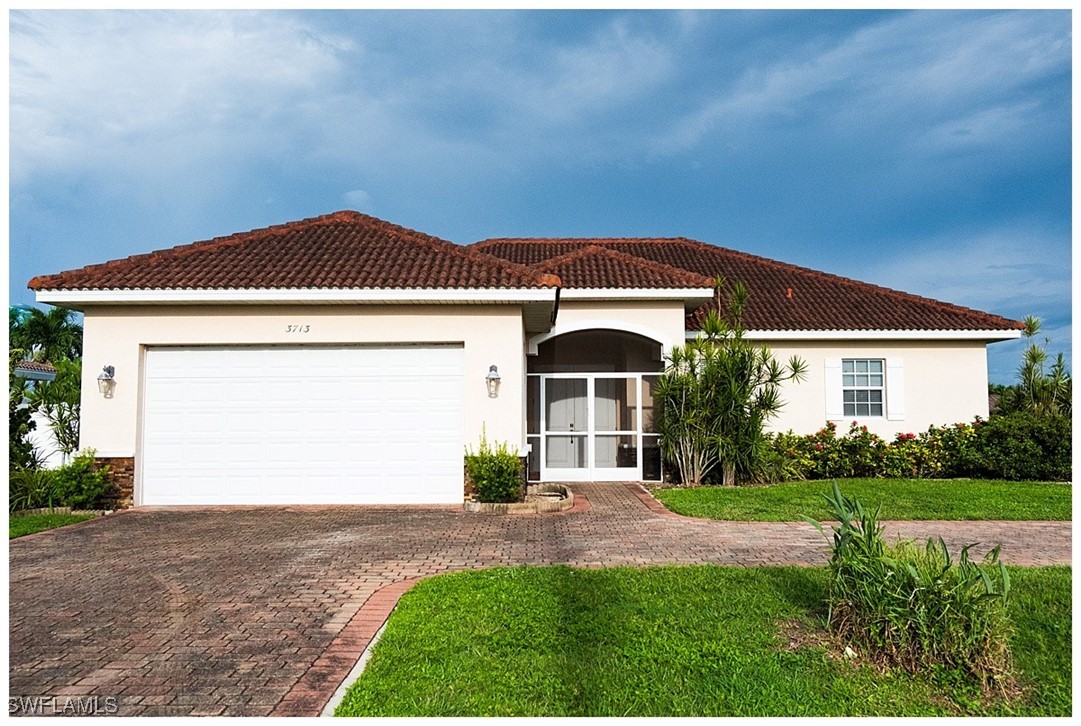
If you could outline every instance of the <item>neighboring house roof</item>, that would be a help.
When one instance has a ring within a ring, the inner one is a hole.
[[[710,278],[614,250],[595,245],[587,245],[562,255],[545,260],[532,266],[537,270],[557,275],[565,288],[697,288],[712,289],[714,283]]]
[[[550,275],[354,211],[341,211],[330,214],[217,238],[32,279],[28,286],[34,290],[66,290],[346,288],[351,289],[542,288],[559,286],[560,281]]]
[[[724,276],[728,282],[742,281],[750,294],[743,321],[747,329],[761,331],[865,331],[888,330],[993,331],[1021,330],[1023,323],[987,313],[737,251],[685,238],[565,238],[543,239],[500,238],[481,241],[470,247],[512,262],[544,269],[548,261],[555,261],[584,248],[600,247],[704,276]],[[687,328],[698,330],[709,306],[702,306],[687,317]]]
[[[55,379],[56,375],[56,370],[54,366],[46,362],[39,362],[31,360],[22,360],[16,364],[14,371],[15,375],[24,378],[34,380],[43,380],[50,381]]]

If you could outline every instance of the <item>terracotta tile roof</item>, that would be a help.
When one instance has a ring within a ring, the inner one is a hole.
[[[707,277],[596,245],[587,245],[562,255],[548,259],[534,265],[534,269],[557,275],[566,288],[713,288],[713,281]]]
[[[579,239],[556,238],[552,239],[492,239],[476,243],[471,247],[516,263],[544,268],[544,261],[590,246],[598,246],[709,277],[722,275],[729,281],[742,281],[751,293],[743,323],[751,330],[1010,330],[1023,328],[1023,323],[987,313],[684,238],[601,238]],[[707,308],[704,306],[687,318],[687,329],[698,329]]]
[[[54,366],[46,362],[41,362],[25,359],[17,363],[16,368],[17,369],[46,373],[56,373],[56,370]]]
[[[327,215],[240,233],[32,279],[28,286],[35,290],[129,289],[351,288],[505,288],[558,287],[558,278],[483,253],[353,211],[341,211]]]

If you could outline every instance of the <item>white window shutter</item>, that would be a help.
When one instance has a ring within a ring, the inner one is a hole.
[[[886,412],[888,420],[905,420],[904,377],[903,360],[899,358],[886,358]]]
[[[842,385],[842,362],[840,358],[826,358],[825,363],[825,386],[826,420],[842,420],[844,416]]]

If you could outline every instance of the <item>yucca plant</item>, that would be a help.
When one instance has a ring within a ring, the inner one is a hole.
[[[833,528],[829,591],[829,626],[845,643],[875,660],[911,671],[954,672],[988,690],[1002,690],[1010,674],[1009,627],[1005,605],[1010,589],[1010,577],[999,557],[999,546],[991,550],[980,564],[972,560],[969,552],[975,544],[966,545],[955,562],[942,538],[928,540],[923,548],[906,541],[891,546],[883,539],[878,510],[869,513],[857,499],[844,497],[835,482],[826,500],[837,523]],[[824,534],[822,523],[804,517]]]
[[[58,501],[55,478],[50,470],[25,468],[9,471],[9,512],[44,507],[52,508]]]

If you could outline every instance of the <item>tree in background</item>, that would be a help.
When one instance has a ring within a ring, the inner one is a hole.
[[[1050,341],[1045,337],[1043,346],[1033,340],[1039,333],[1041,325],[1039,319],[1030,315],[1025,318],[1024,337],[1031,342],[1023,355],[1021,364],[1018,369],[1018,383],[1008,387],[992,386],[991,393],[998,395],[998,411],[1004,414],[1024,412],[1040,417],[1059,415],[1068,416],[1072,415],[1072,380],[1062,353],[1057,354],[1054,363],[1047,367],[1049,357],[1045,347]]]
[[[55,361],[56,377],[53,381],[41,381],[25,395],[30,407],[44,416],[52,431],[65,463],[79,447],[80,409],[81,360],[62,360]]]
[[[749,295],[742,282],[735,282],[727,296],[727,305],[723,307],[718,294],[718,309],[709,311],[697,338],[673,349],[665,372],[659,378],[655,395],[660,405],[658,428],[665,457],[675,464],[685,485],[698,486],[714,468],[720,468],[723,484],[730,485],[753,480],[763,464],[769,449],[763,427],[781,409],[780,386],[786,381],[801,382],[806,376],[806,364],[794,355],[786,366],[778,362],[768,348],[745,340],[742,316]],[[719,293],[726,286],[722,277],[715,282]]]
[[[40,463],[28,436],[37,427],[31,417],[36,412],[41,413],[48,422],[65,461],[78,447],[81,375],[82,329],[72,311],[60,308],[44,311],[27,306],[10,306],[9,311],[9,441],[10,468],[37,468]],[[56,369],[56,379],[52,381],[38,381],[32,384],[15,374],[16,365],[25,360],[51,363]]]
[[[52,363],[61,360],[74,360],[82,357],[82,327],[76,320],[74,312],[63,308],[52,308],[46,311],[27,306],[11,306],[9,310],[9,341],[11,349],[23,351],[23,359]]]

